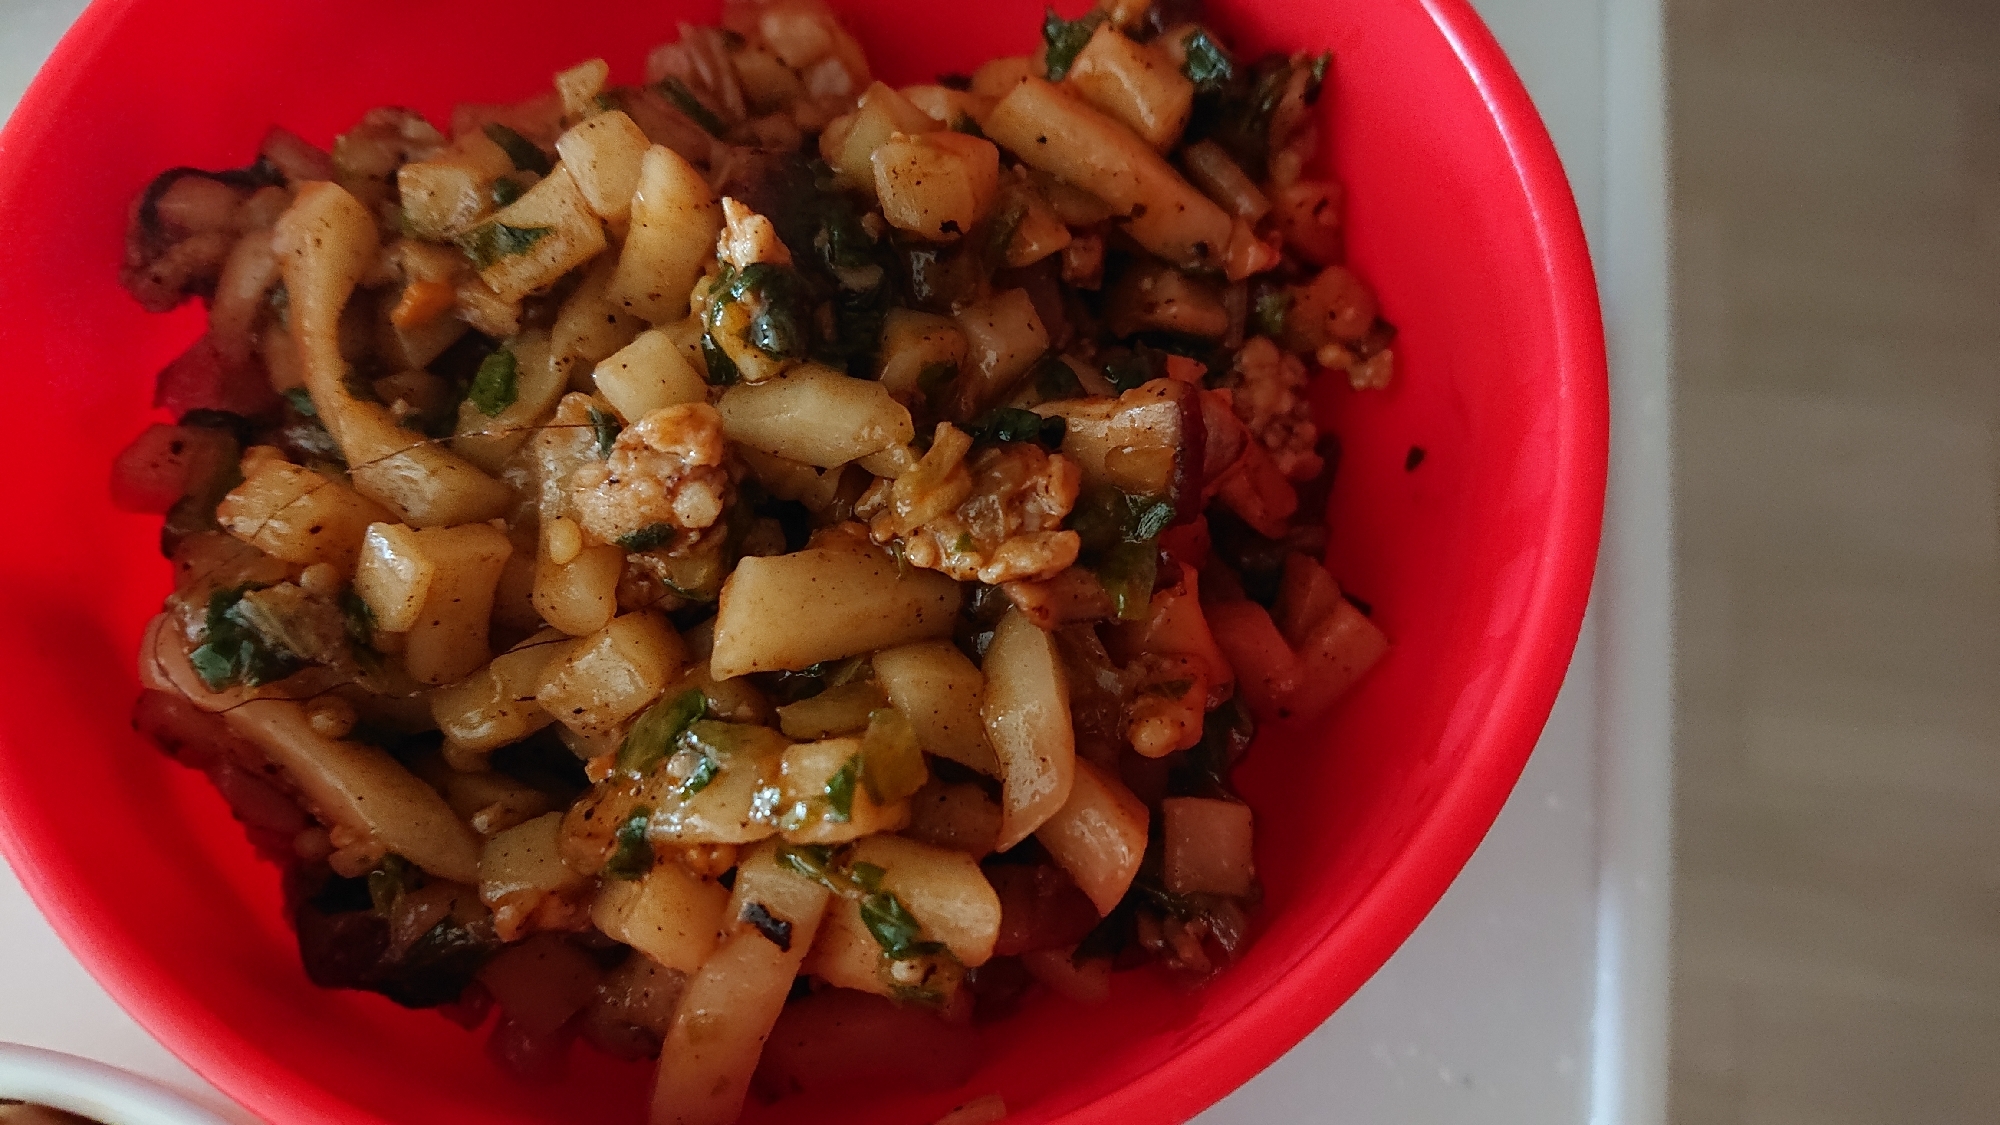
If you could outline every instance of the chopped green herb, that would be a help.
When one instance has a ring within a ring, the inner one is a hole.
[[[1107,380],[1120,392],[1134,389],[1154,379],[1164,377],[1164,354],[1149,348],[1138,347],[1123,355],[1118,356],[1105,364],[1103,372]]]
[[[1085,555],[1103,552],[1121,543],[1138,543],[1152,541],[1173,522],[1176,510],[1171,500],[1128,494],[1107,485],[1085,489],[1073,507],[1066,526],[1079,533]]]
[[[734,362],[712,337],[705,333],[700,342],[700,348],[704,361],[706,380],[710,385],[727,386],[737,383],[740,378],[740,372]]]
[[[288,324],[290,300],[288,287],[280,280],[270,291],[267,297],[268,304],[276,316],[280,324]]]
[[[1063,20],[1052,7],[1046,10],[1043,30],[1043,39],[1045,44],[1046,76],[1050,82],[1059,82],[1063,80],[1076,59],[1106,17],[1102,9],[1095,9],[1073,21]]]
[[[858,755],[848,759],[829,779],[825,785],[824,792],[828,807],[828,818],[840,823],[850,822],[856,786],[862,761]]]
[[[624,107],[622,97],[617,91],[608,91],[598,94],[594,99],[594,103],[601,112],[621,111]]]
[[[922,927],[895,895],[883,892],[869,893],[860,900],[859,909],[861,920],[889,959],[904,960],[945,952],[942,943],[921,941]]]
[[[1176,512],[1175,505],[1170,500],[1128,497],[1128,504],[1132,512],[1130,524],[1126,534],[1127,541],[1138,542],[1155,539],[1172,523]]]
[[[1103,588],[1111,595],[1118,619],[1124,621],[1144,620],[1148,612],[1157,572],[1157,547],[1153,542],[1120,543],[1105,553],[1093,569]]]
[[[1256,300],[1252,322],[1257,333],[1275,339],[1281,339],[1286,331],[1288,318],[1293,301],[1293,295],[1281,289],[1260,295]]]
[[[617,765],[622,772],[639,778],[648,775],[668,756],[674,743],[690,725],[704,717],[707,711],[707,697],[698,689],[690,689],[677,696],[655,702],[634,725],[619,748]]]
[[[696,755],[692,769],[676,790],[683,799],[694,796],[709,786],[720,775],[724,759],[736,743],[735,724],[696,719],[675,739],[678,750]],[[777,791],[773,788],[771,800],[775,804]]]
[[[954,540],[953,547],[954,552],[961,554],[969,552],[976,546],[973,536],[968,532],[963,532]]]
[[[551,227],[516,227],[497,222],[487,222],[456,238],[456,243],[466,254],[477,269],[486,270],[504,259],[524,254],[543,238],[552,233]]]
[[[294,387],[285,391],[284,396],[296,413],[306,417],[316,417],[318,412],[309,392],[304,387]]]
[[[628,552],[643,552],[652,550],[671,542],[677,534],[677,529],[668,523],[654,523],[619,538],[615,541],[617,546]]]
[[[484,125],[484,134],[504,151],[517,170],[532,172],[546,177],[552,171],[553,165],[546,153],[538,146],[515,130],[497,121]]]
[[[978,122],[968,114],[960,112],[950,125],[952,131],[980,138],[986,140],[986,135]]]
[[[974,438],[994,443],[1015,442],[1027,442],[1038,443],[1050,450],[1060,449],[1067,431],[1067,419],[1060,416],[1043,417],[1029,410],[1012,407],[1002,407],[990,412],[970,426]]]
[[[870,712],[868,727],[863,735],[860,777],[870,796],[879,805],[894,804],[914,794],[928,779],[928,772],[913,727],[901,712],[890,706]]]
[[[1235,78],[1235,67],[1227,52],[1205,29],[1197,29],[1185,42],[1185,61],[1181,70],[1194,84],[1198,93],[1220,93]]]
[[[1018,231],[1028,212],[1026,206],[1017,202],[990,220],[983,249],[983,260],[989,270],[996,270],[1005,266],[1008,251]]]
[[[712,136],[721,137],[726,133],[726,126],[715,113],[700,101],[679,77],[669,76],[658,83],[657,88],[679,110]]]
[[[936,403],[941,393],[948,389],[958,378],[960,371],[958,364],[947,361],[939,361],[924,365],[920,370],[917,380],[917,386],[924,395],[927,402]]]
[[[520,182],[508,176],[500,176],[493,181],[490,190],[490,198],[496,207],[506,207],[519,200],[526,191]]]
[[[342,611],[344,627],[355,657],[364,664],[380,659],[373,646],[375,625],[373,610],[363,598],[350,586],[343,589],[339,597],[339,604]]]
[[[1168,777],[1168,795],[1204,797],[1214,799],[1235,799],[1230,775],[1247,750],[1256,730],[1254,720],[1238,699],[1232,698],[1207,714],[1201,741],[1178,758]]]
[[[380,865],[368,873],[366,880],[371,907],[377,913],[386,917],[392,912],[398,900],[405,894],[422,886],[424,881],[423,872],[399,855],[391,853],[385,855]]]
[[[514,353],[509,349],[502,347],[491,353],[481,362],[470,388],[468,398],[481,413],[489,417],[496,416],[516,402],[518,395],[518,365]]]
[[[1037,392],[1044,400],[1051,401],[1083,397],[1084,390],[1077,374],[1068,362],[1057,356],[1050,356],[1042,361],[1036,368],[1033,376]]]
[[[595,436],[597,456],[608,459],[622,428],[614,414],[593,406],[588,408],[588,414]]]
[[[743,335],[746,342],[774,358],[803,358],[810,349],[808,294],[797,271],[771,263],[757,262],[733,272],[728,278],[726,293],[730,301],[753,301],[749,325]]]
[[[882,881],[887,872],[880,866],[863,861],[850,865],[849,872],[855,883],[866,891],[871,893],[880,891]]]
[[[233,684],[254,687],[287,677],[303,667],[303,660],[256,629],[243,614],[241,604],[244,595],[263,586],[246,585],[212,594],[207,608],[203,642],[189,654],[190,662],[209,690],[217,692]]]
[[[841,890],[836,884],[836,874],[832,848],[824,845],[799,845],[781,844],[776,852],[776,862],[803,877],[820,883],[836,891]]]
[[[762,903],[752,901],[745,904],[739,916],[741,920],[751,925],[782,952],[788,952],[791,947],[793,928],[792,923],[777,917]]]
[[[656,857],[648,836],[648,830],[652,810],[646,806],[639,806],[620,824],[615,833],[615,848],[604,869],[605,874],[616,879],[631,881],[643,878],[653,867]]]

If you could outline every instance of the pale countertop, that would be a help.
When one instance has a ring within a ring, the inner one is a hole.
[[[1524,75],[1566,160],[1592,242],[1604,295],[1613,366],[1614,466],[1599,584],[1571,674],[1540,746],[1503,814],[1456,884],[1404,947],[1341,1011],[1273,1067],[1199,1119],[1202,1125],[1324,1121],[1445,1125],[1657,1125],[1664,1121],[1666,906],[1670,644],[1666,246],[1659,0],[1479,0],[1478,5]],[[0,868],[0,1038],[69,1051],[153,1076],[240,1120],[250,1121],[127,1018],[57,940],[4,864]],[[82,0],[0,0],[0,109],[9,107],[82,5]]]

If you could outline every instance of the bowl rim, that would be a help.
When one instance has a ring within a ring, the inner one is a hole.
[[[1546,723],[1570,662],[1545,659],[1548,652],[1573,654],[1591,591],[1602,526],[1609,452],[1609,396],[1603,323],[1587,240],[1560,157],[1522,81],[1470,0],[1412,0],[1440,31],[1474,86],[1508,153],[1511,172],[1527,202],[1553,324],[1556,363],[1554,483],[1536,569],[1491,705],[1467,739],[1471,748],[1385,868],[1343,917],[1329,919],[1286,969],[1298,988],[1254,996],[1226,1022],[1184,1043],[1173,1057],[1064,1114],[1062,1120],[1142,1121],[1190,1118],[1250,1080],[1326,1020],[1407,940],[1472,856],[1508,799]],[[90,913],[7,818],[0,818],[0,848],[32,899],[84,967],[147,1031],[225,1095],[252,1109],[301,1105],[299,1082],[210,1038],[214,1023],[163,998],[154,963],[138,949],[97,930]],[[8,198],[25,162],[5,159],[12,151],[36,147],[58,126],[52,109],[67,97],[120,19],[142,0],[92,0],[38,72],[0,132],[0,200]],[[220,1119],[204,1114],[166,1120],[203,1124]],[[1338,949],[1332,940],[1337,929],[1347,937]]]
[[[0,1042],[0,1098],[23,1101],[86,1116],[105,1125],[230,1125],[224,1119],[157,1082],[105,1063],[62,1052],[16,1043]]]

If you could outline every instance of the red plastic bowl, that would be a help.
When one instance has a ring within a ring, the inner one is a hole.
[[[1327,390],[1324,407],[1345,448],[1332,510],[1336,575],[1374,605],[1396,648],[1328,723],[1265,733],[1239,777],[1259,817],[1264,929],[1247,958],[1202,992],[1178,995],[1145,974],[1121,974],[1110,1003],[1087,1009],[1046,998],[988,1033],[990,1060],[965,1090],[926,1097],[892,1092],[836,1104],[751,1107],[749,1121],[926,1123],[966,1095],[1001,1092],[1017,1121],[1140,1124],[1185,1120],[1243,1082],[1318,1025],[1376,969],[1436,902],[1497,815],[1543,726],[1578,634],[1598,542],[1608,426],[1601,324],[1584,239],[1558,159],[1524,91],[1486,30],[1462,0],[1215,1],[1213,15],[1242,47],[1334,50],[1329,118],[1335,170],[1349,188],[1350,254],[1400,328],[1398,384],[1384,395]],[[441,119],[454,100],[503,100],[534,93],[558,67],[601,53],[626,77],[680,19],[713,19],[715,0],[577,5],[330,0],[97,0],[61,45],[0,137],[0,354],[8,363],[0,464],[13,526],[0,574],[0,845],[78,957],[143,1024],[199,1072],[255,1111],[279,1123],[641,1121],[649,1068],[617,1065],[581,1050],[566,1085],[529,1089],[500,1076],[472,1034],[369,994],[315,990],[303,978],[272,869],[257,862],[217,795],[136,737],[127,725],[139,631],[170,584],[154,546],[158,521],[113,512],[105,488],[111,456],[147,422],[151,374],[200,331],[200,309],[148,317],[115,284],[127,203],[155,172],[173,165],[240,166],[272,121],[324,143],[374,104],[410,104]],[[1033,47],[1040,0],[856,2],[841,5],[886,78],[909,82]]]

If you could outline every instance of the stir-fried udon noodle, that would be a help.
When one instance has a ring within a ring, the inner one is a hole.
[[[577,1038],[629,1059],[659,1058],[654,1122],[729,1123],[750,1091],[771,1099],[864,1073],[947,1088],[978,1066],[975,1032],[1037,991],[1102,1002],[1117,968],[1202,980],[1241,954],[1254,928],[1253,813],[1230,781],[1257,721],[1320,714],[1385,652],[1385,638],[1321,563],[1334,447],[1313,420],[1315,377],[1376,389],[1391,378],[1393,331],[1343,257],[1339,186],[1310,174],[1327,56],[1239,58],[1185,5],[1116,0],[1074,22],[1048,16],[1040,51],[900,90],[875,81],[861,47],[817,0],[747,0],[650,54],[642,85],[615,85],[601,60],[556,74],[552,92],[515,105],[461,105],[445,128],[403,108],[372,109],[327,152],[276,128],[246,169],[167,171],[135,203],[123,279],[149,309],[205,300],[208,332],[160,375],[157,403],[176,417],[139,435],[113,472],[120,504],[162,514],[177,586],[143,641],[137,725],[216,783],[260,850],[283,865],[305,969],[317,984],[375,991],[490,1031],[491,1052],[518,1075],[551,1076]],[[993,1120],[990,1098],[959,1120]]]

